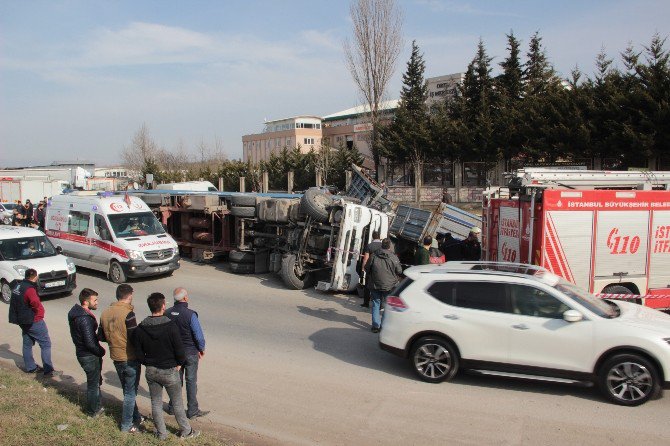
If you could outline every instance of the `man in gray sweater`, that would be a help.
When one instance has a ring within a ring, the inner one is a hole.
[[[382,241],[381,248],[372,254],[365,266],[366,276],[366,283],[370,291],[372,306],[372,333],[380,332],[381,324],[380,309],[383,302],[397,283],[399,275],[402,273],[402,267],[398,258],[391,250],[391,243],[390,239],[386,238]]]

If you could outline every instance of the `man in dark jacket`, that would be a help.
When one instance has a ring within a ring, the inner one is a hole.
[[[187,402],[187,417],[191,419],[207,415],[209,411],[200,410],[197,399],[197,376],[199,361],[205,356],[205,340],[203,331],[199,321],[198,314],[188,307],[189,296],[185,288],[179,287],[174,290],[173,295],[175,303],[170,309],[166,310],[165,315],[176,323],[179,329],[186,356],[186,360],[185,364],[180,371],[180,380],[183,386],[185,374]],[[171,401],[168,407],[168,413],[172,412],[172,404]]]
[[[44,207],[46,205],[42,202],[40,202],[37,207],[36,211],[35,212],[35,222],[40,227],[38,228],[44,232],[45,228],[45,219],[46,211]]]
[[[145,367],[145,375],[151,396],[153,421],[156,427],[156,436],[162,440],[167,439],[167,432],[164,420],[162,395],[165,388],[172,403],[175,417],[180,427],[182,438],[195,438],[200,432],[192,429],[184,411],[179,374],[179,370],[186,360],[186,356],[178,327],[175,322],[164,315],[165,309],[165,296],[160,293],[152,293],[147,300],[151,315],[143,320],[133,332],[133,342],[135,353],[138,359]]]
[[[101,372],[102,368],[102,359],[106,350],[100,345],[96,333],[98,325],[97,320],[92,312],[98,308],[98,293],[91,289],[85,287],[79,294],[79,304],[74,305],[67,315],[72,339],[75,346],[77,359],[86,375],[87,381],[87,401],[86,410],[90,416],[97,417],[105,412],[101,404],[100,386],[102,382]]]
[[[415,265],[426,265],[430,264],[430,255],[429,251],[432,245],[433,241],[431,236],[424,237],[422,246],[418,247],[415,254]]]
[[[447,261],[458,261],[463,260],[463,248],[462,241],[454,238],[451,233],[447,233],[444,237],[443,241],[440,244],[440,249],[445,255]]]
[[[381,248],[372,255],[366,265],[367,281],[367,285],[370,289],[372,305],[372,332],[377,333],[381,327],[380,309],[381,305],[398,281],[398,277],[402,272],[402,267],[398,258],[390,249],[391,245],[390,239],[387,238],[382,241]]]
[[[475,226],[470,230],[468,237],[464,240],[463,245],[463,259],[470,261],[477,261],[481,260],[481,245],[479,240],[479,236],[481,233],[481,229]]]
[[[35,287],[38,277],[37,271],[31,268],[25,271],[25,279],[14,286],[10,302],[10,322],[19,324],[22,330],[23,344],[23,355],[25,372],[32,373],[43,371],[44,376],[49,378],[62,373],[53,369],[51,357],[51,343],[47,325],[44,319],[45,311]],[[40,346],[43,368],[36,364],[33,355],[32,349],[36,341]],[[32,319],[27,311],[27,306],[32,313]],[[16,318],[16,322],[12,322],[12,318]]]
[[[365,246],[363,253],[361,268],[364,272],[367,263],[369,260],[371,255],[377,251],[381,249],[380,231],[376,230],[372,232],[372,241]],[[369,288],[366,285],[364,292],[364,301],[361,305],[362,307],[369,308],[370,296]]]

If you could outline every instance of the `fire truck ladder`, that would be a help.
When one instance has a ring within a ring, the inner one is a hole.
[[[578,170],[565,170],[545,168],[525,168],[517,171],[517,176],[520,180],[522,186],[544,188],[596,189],[609,189],[670,190],[670,172],[666,171],[600,171]]]

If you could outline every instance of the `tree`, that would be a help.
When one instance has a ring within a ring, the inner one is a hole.
[[[149,133],[148,128],[144,122],[134,135],[130,146],[123,148],[121,155],[125,166],[130,169],[141,172],[144,179],[147,173],[153,173],[156,181],[159,181],[160,172],[157,166],[157,162],[156,158],[159,150]]]
[[[508,167],[511,160],[519,154],[523,141],[519,126],[521,119],[521,103],[523,96],[523,71],[520,59],[520,42],[514,35],[512,31],[506,35],[508,55],[506,59],[499,64],[503,71],[496,79],[495,85],[498,90],[500,99],[499,110],[494,116],[494,125],[497,143],[502,157]]]
[[[386,99],[387,88],[394,71],[402,44],[402,15],[395,0],[353,0],[350,6],[350,14],[352,23],[353,41],[345,40],[344,45],[344,51],[348,68],[363,100],[369,109],[370,121],[372,125],[370,144],[376,176],[380,160],[380,150],[378,140],[378,131],[381,115],[380,110],[382,102]]]

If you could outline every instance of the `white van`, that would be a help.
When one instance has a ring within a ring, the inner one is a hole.
[[[36,284],[38,295],[42,296],[59,293],[68,293],[76,288],[76,266],[71,260],[60,254],[47,237],[41,231],[32,228],[12,226],[0,226],[0,276],[1,298],[5,303],[9,302],[11,294],[10,284],[15,280],[23,280],[27,269],[35,269],[38,274],[38,280]]]
[[[81,192],[52,197],[47,207],[46,224],[46,233],[53,243],[74,261],[76,265],[105,272],[114,283],[124,283],[128,277],[139,277],[170,273],[179,268],[180,259],[177,245],[145,203],[139,198],[127,195],[114,195],[109,192]]]

